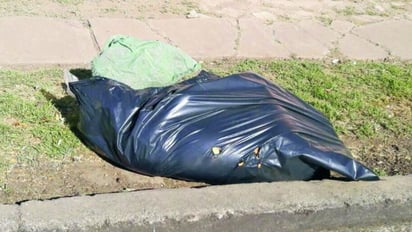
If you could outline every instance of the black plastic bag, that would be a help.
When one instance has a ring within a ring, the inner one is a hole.
[[[330,171],[334,171],[351,180],[378,180],[377,175],[360,163],[352,159],[349,152],[338,138],[330,122],[318,111],[289,92],[252,73],[239,73],[222,78],[203,71],[198,76],[170,87],[134,90],[123,84],[110,79],[98,78],[70,83],[70,87],[80,104],[80,120],[78,128],[83,141],[97,153],[120,167],[140,173],[217,184],[288,180],[304,180],[324,178],[329,176]]]

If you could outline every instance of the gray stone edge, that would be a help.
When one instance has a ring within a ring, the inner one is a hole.
[[[342,228],[352,228],[354,232],[360,228],[379,227],[386,225],[395,225],[410,223],[412,219],[412,201],[411,200],[402,203],[398,202],[389,204],[380,203],[375,205],[340,207],[342,208],[329,208],[321,210],[302,210],[294,213],[286,212],[271,212],[255,214],[251,213],[247,213],[234,215],[229,214],[222,218],[216,215],[211,215],[194,222],[187,220],[182,222],[174,219],[167,219],[161,223],[149,224],[137,224],[129,223],[105,224],[101,226],[91,226],[86,228],[86,231],[130,231],[131,228],[137,231],[180,231],[184,232],[197,231],[295,231],[325,231],[329,230],[338,231]],[[83,228],[73,228],[73,231],[78,230]]]
[[[213,186],[197,189],[150,190],[144,191],[62,198],[53,200],[37,201],[30,201],[17,205],[0,205],[1,214],[0,227],[4,231],[128,231],[132,229],[136,231],[213,231],[217,230],[230,231],[249,231],[256,229],[267,231],[281,231],[312,230],[317,228],[328,229],[375,226],[379,224],[386,225],[400,224],[412,221],[412,177],[408,176],[386,177],[382,181],[374,182],[353,182],[347,183],[339,181],[282,182],[218,186]],[[116,204],[133,207],[133,209],[116,208]],[[35,214],[41,214],[42,210],[47,212],[44,217]]]

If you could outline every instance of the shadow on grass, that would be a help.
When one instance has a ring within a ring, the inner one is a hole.
[[[77,103],[76,99],[70,96],[66,96],[61,98],[58,98],[51,93],[46,90],[42,89],[41,88],[41,92],[44,97],[53,104],[55,108],[59,111],[64,119],[64,123],[70,128],[70,130],[78,136],[77,125],[79,121],[79,107]]]
[[[79,78],[79,80],[88,79],[90,79],[92,76],[92,71],[89,69],[71,69],[70,72],[72,74]]]
[[[77,100],[73,97],[68,95],[60,98],[57,97],[45,89],[40,89],[41,93],[46,99],[52,103],[55,108],[59,111],[64,119],[65,125],[69,127],[69,128],[83,144],[91,150],[95,152],[99,157],[116,167],[135,173],[144,174],[142,175],[151,176],[146,174],[142,173],[129,169],[123,165],[115,162],[106,157],[104,154],[100,154],[91,148],[95,146],[89,146],[87,141],[84,138],[80,132],[77,127],[79,120],[80,109]],[[91,71],[86,69],[74,69],[69,71],[74,75],[80,80],[88,79],[91,78]],[[62,82],[62,88],[66,89],[66,84]]]
[[[60,112],[65,121],[65,125],[67,125],[74,134],[79,138],[81,138],[77,129],[77,125],[79,121],[79,107],[77,102],[75,98],[68,95],[61,98],[59,98],[54,95],[46,90],[42,89],[40,91],[45,98],[53,104],[56,109]],[[80,80],[89,79],[92,77],[92,73],[90,69],[70,69],[70,73],[76,76]],[[62,88],[66,90],[67,87],[65,83],[62,83]]]

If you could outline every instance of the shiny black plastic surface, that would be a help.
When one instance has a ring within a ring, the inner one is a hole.
[[[71,83],[70,87],[79,102],[80,110],[80,121],[78,127],[82,140],[92,149],[105,158],[122,167],[139,173],[218,184],[288,180],[306,180],[328,177],[330,171],[334,171],[351,180],[377,180],[378,178],[371,170],[352,158],[349,152],[338,138],[330,122],[318,111],[289,92],[253,73],[240,73],[221,78],[203,70],[198,76],[170,87],[135,90],[125,85],[110,79],[98,78]]]

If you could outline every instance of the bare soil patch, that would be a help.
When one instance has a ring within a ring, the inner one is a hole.
[[[83,154],[79,156],[60,161],[52,161],[48,159],[34,161],[29,165],[17,165],[7,172],[6,180],[1,187],[0,196],[0,203],[12,203],[36,199],[47,199],[67,196],[88,195],[99,193],[107,193],[162,188],[175,188],[201,186],[205,185],[201,183],[181,181],[167,178],[146,176],[134,173],[115,167],[91,153],[92,154]]]

